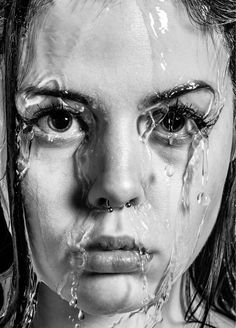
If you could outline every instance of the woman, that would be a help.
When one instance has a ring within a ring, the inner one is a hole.
[[[15,1],[5,4],[3,55],[2,117],[3,163],[1,189],[3,211],[13,237],[14,254],[13,277],[5,275],[5,281],[13,280],[2,316],[1,326],[24,327],[168,327],[232,327],[234,315],[233,304],[233,236],[235,213],[235,115],[233,103],[234,51],[233,41],[235,8],[233,2],[217,3],[162,0],[114,1]],[[5,170],[4,129],[7,125],[7,165]],[[38,289],[36,302],[36,284]]]

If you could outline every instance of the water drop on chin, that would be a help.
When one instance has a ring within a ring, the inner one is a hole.
[[[197,200],[198,204],[202,205],[203,206],[209,206],[211,200],[210,199],[209,195],[206,193],[202,192],[197,195]]]
[[[169,177],[172,177],[174,174],[174,170],[173,165],[167,165],[165,168],[166,175]]]

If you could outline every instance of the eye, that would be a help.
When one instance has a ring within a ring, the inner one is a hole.
[[[184,127],[186,123],[186,121],[185,117],[181,114],[177,113],[173,111],[169,111],[165,116],[161,123],[160,123],[163,129],[170,133],[176,133],[182,130]]]
[[[72,125],[73,120],[72,115],[64,111],[57,112],[54,112],[49,115],[48,114],[47,121],[48,125],[52,130],[61,133],[59,132],[64,132],[70,129]]]
[[[150,115],[148,126],[152,126],[152,131],[150,135],[153,141],[169,145],[170,146],[179,146],[190,143],[193,137],[199,131],[198,124],[203,127],[203,120],[200,116],[196,114],[192,108],[181,104],[177,102],[171,106],[166,107],[165,110],[160,108],[148,114]]]
[[[34,129],[35,135],[42,140],[56,143],[58,142],[61,143],[65,142],[66,143],[74,140],[75,141],[79,139],[84,139],[87,132],[87,126],[83,119],[76,114],[76,115],[66,110],[62,109],[50,109],[44,113],[40,113],[41,117],[34,119]]]
[[[54,110],[46,114],[42,117],[38,119],[36,124],[38,128],[46,134],[55,136],[56,135],[60,137],[65,138],[72,136],[77,133],[82,131],[82,128],[80,120],[72,114],[64,110]]]

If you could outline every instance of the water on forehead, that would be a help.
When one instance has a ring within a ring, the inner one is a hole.
[[[121,84],[135,90],[142,81],[143,88],[147,87],[150,91],[150,82],[154,77],[155,89],[158,85],[165,89],[190,79],[216,79],[215,60],[214,60],[216,52],[213,44],[203,40],[204,37],[200,31],[190,23],[189,19],[183,7],[173,1],[149,0],[134,0],[114,2],[105,6],[103,1],[58,1],[47,12],[44,24],[39,17],[40,24],[36,28],[38,35],[36,46],[36,53],[34,69],[39,76],[53,74],[66,75],[69,82],[78,80],[78,75],[82,81],[85,75],[87,81],[93,81],[94,85],[98,84],[101,89],[103,81],[110,80],[110,76],[117,76],[116,81],[121,80]]]

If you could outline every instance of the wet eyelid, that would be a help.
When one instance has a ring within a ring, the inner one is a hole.
[[[49,95],[45,95],[29,94],[25,92],[24,92],[17,94],[15,98],[15,102],[18,113],[21,117],[30,118],[41,109],[53,107],[59,106],[58,107],[63,105],[66,109],[68,109],[75,114],[84,110],[85,105],[82,103],[72,100],[63,99],[61,98]]]
[[[174,104],[178,101],[183,105],[187,107],[191,105],[191,108],[195,109],[197,112],[203,116],[209,114],[209,110],[211,106],[215,101],[216,103],[216,93],[213,89],[209,88],[202,88],[190,91],[189,91],[180,95],[175,95],[177,96],[170,95],[170,97],[164,97],[156,100],[156,103],[152,104],[151,106],[147,106],[147,107],[142,104],[138,105],[138,109],[145,114],[154,109],[158,109],[164,108],[168,109],[168,107]]]
[[[216,96],[214,92],[208,89],[201,89],[199,90],[193,91],[183,95],[178,98],[180,102],[184,104],[185,105],[191,104],[191,107],[197,110],[201,115],[206,116],[208,115],[212,108],[214,103],[216,100]]]

